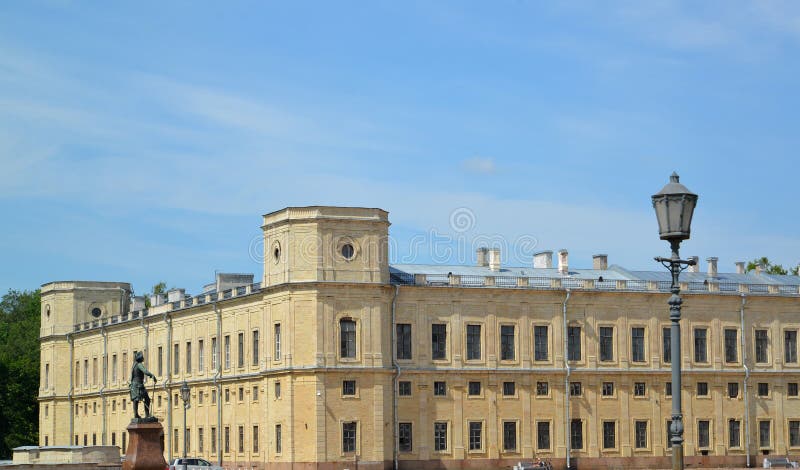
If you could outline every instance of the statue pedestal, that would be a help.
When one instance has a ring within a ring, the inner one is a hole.
[[[129,438],[129,443],[127,448],[126,459],[122,466],[122,470],[164,470],[167,466],[163,453],[162,442],[164,435],[163,427],[158,421],[153,422],[133,422],[127,427]]]

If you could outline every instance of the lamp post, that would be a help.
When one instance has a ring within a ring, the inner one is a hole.
[[[183,418],[183,458],[184,470],[188,469],[187,468],[187,451],[188,447],[187,430],[187,410],[190,404],[190,389],[185,379],[180,389],[181,397],[184,405]]]
[[[692,217],[698,198],[696,194],[690,192],[684,185],[680,184],[678,175],[674,172],[670,177],[670,182],[658,193],[651,197],[659,225],[660,239],[669,241],[672,253],[670,258],[656,257],[655,260],[663,264],[671,273],[671,295],[669,299],[671,327],[670,334],[672,385],[672,406],[670,432],[670,439],[672,446],[672,470],[684,470],[683,445],[683,427],[681,405],[681,345],[680,324],[682,300],[680,296],[679,274],[688,267],[695,264],[695,260],[681,260],[679,254],[679,246],[682,241],[690,238],[690,230]]]

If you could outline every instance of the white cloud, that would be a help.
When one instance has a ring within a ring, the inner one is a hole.
[[[463,168],[468,172],[480,174],[490,174],[495,173],[496,167],[493,159],[484,157],[476,157],[465,159],[462,163]]]

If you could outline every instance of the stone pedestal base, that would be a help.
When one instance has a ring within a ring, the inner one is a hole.
[[[122,466],[122,470],[163,470],[168,466],[163,456],[162,442],[164,434],[163,428],[161,424],[157,422],[143,423],[136,423],[132,422],[127,428],[129,437],[129,442],[126,455],[126,459]]]

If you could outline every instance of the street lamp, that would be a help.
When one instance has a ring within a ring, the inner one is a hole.
[[[671,334],[672,407],[670,431],[670,439],[672,446],[672,470],[683,470],[683,427],[681,405],[681,345],[680,324],[682,299],[679,294],[679,274],[688,267],[695,264],[695,260],[681,260],[679,256],[679,246],[682,241],[690,238],[690,228],[693,214],[698,197],[679,182],[679,176],[674,172],[670,177],[670,182],[659,192],[651,197],[659,225],[660,239],[669,241],[672,253],[670,258],[656,257],[655,260],[663,264],[671,273],[671,295],[668,301],[670,308]]]
[[[187,410],[190,405],[190,389],[185,379],[180,389],[181,397],[183,401],[184,406],[183,419],[183,432],[184,436],[183,443],[183,458],[184,470],[188,469],[187,468],[187,451],[188,447],[187,430]]]

